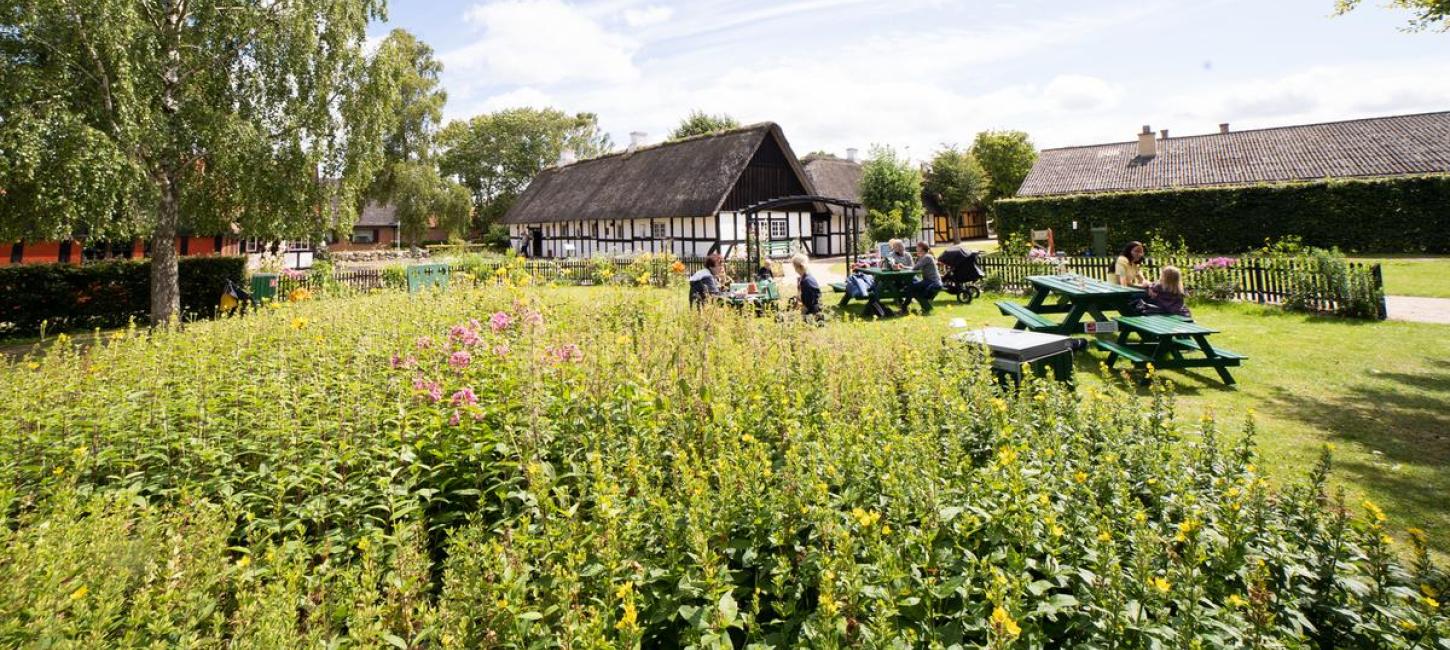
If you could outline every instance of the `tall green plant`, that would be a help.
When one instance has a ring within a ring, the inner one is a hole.
[[[888,146],[877,145],[872,147],[870,159],[863,166],[861,185],[861,202],[867,211],[867,221],[871,236],[881,241],[895,237],[910,238],[918,231],[918,223],[924,211],[921,198],[923,179],[921,171]]]

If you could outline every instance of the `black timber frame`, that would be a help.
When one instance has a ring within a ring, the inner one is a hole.
[[[801,204],[836,205],[843,208],[843,218],[849,225],[846,234],[846,252],[848,268],[855,263],[858,256],[859,226],[859,210],[863,207],[860,203],[843,199],[814,195],[802,195],[775,198],[751,205],[740,212],[746,216],[746,234],[747,258],[751,264],[761,264],[764,256],[760,238],[758,213],[780,207]]]

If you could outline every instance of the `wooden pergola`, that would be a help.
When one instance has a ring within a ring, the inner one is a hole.
[[[843,208],[843,218],[847,223],[845,241],[848,269],[858,258],[859,229],[860,231],[859,212],[862,206],[859,202],[816,195],[798,195],[776,198],[751,205],[742,211],[746,218],[747,239],[747,258],[753,265],[762,262],[763,252],[759,230],[759,213],[781,207],[793,205],[808,204],[834,205]]]

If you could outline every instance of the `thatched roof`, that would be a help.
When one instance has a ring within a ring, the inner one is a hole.
[[[823,156],[808,156],[803,165],[804,170],[819,195],[834,198],[860,202],[860,185],[863,173],[862,165],[845,159]],[[842,214],[844,208],[834,205],[829,205],[831,212],[835,214]]]
[[[1202,187],[1319,180],[1327,178],[1377,177],[1450,173],[1450,111],[1171,138],[1158,141],[1159,151],[1153,158],[1140,158],[1137,141],[1044,150],[1020,189],[1017,196],[1035,196]]]
[[[398,227],[399,221],[396,215],[396,205],[389,203],[384,205],[374,201],[369,201],[362,210],[356,222],[354,227]]]
[[[773,123],[765,123],[636,149],[545,170],[537,175],[500,222],[507,224],[545,223],[558,221],[709,216],[720,212],[737,181],[767,138],[775,138],[791,169],[799,176],[808,193],[813,190],[779,127]]]

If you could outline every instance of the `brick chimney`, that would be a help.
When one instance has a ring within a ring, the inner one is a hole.
[[[1157,141],[1150,125],[1144,125],[1142,131],[1138,136],[1138,149],[1139,157],[1146,158],[1151,158],[1157,156]]]
[[[1226,134],[1230,132],[1230,123],[1219,123],[1219,130],[1220,134]]]

